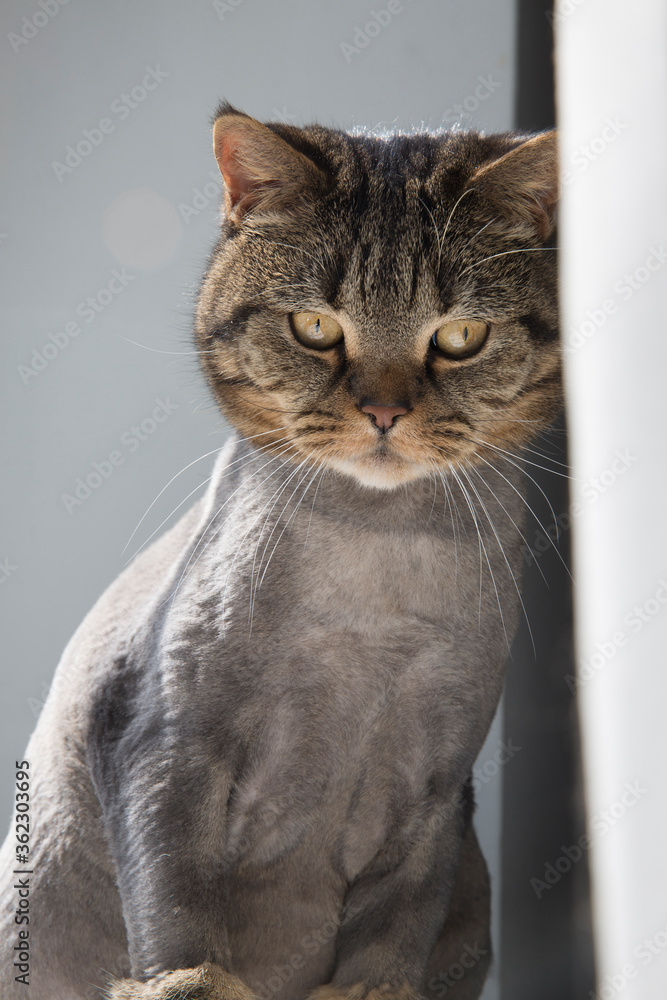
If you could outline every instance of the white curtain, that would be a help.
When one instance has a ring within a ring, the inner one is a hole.
[[[563,333],[573,476],[572,488],[578,676],[590,840],[581,845],[591,858],[599,1000],[664,1000],[667,995],[667,515],[665,435],[667,427],[667,6],[660,0],[556,0],[558,107],[561,135],[563,192],[561,222]]]

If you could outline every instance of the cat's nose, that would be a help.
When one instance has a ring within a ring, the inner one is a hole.
[[[395,404],[386,405],[382,404],[368,403],[360,407],[362,412],[367,413],[371,416],[376,427],[382,431],[386,431],[393,425],[395,418],[408,412],[406,407],[401,405]]]

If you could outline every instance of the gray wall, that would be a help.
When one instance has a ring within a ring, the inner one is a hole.
[[[379,0],[375,3],[252,0],[88,3],[45,0],[47,14],[36,2],[5,2],[2,9],[3,145],[6,195],[0,222],[4,362],[1,368],[5,488],[0,547],[0,606],[4,621],[0,742],[0,807],[10,814],[12,763],[21,757],[62,648],[90,606],[136,550],[208,475],[212,458],[204,458],[174,480],[142,520],[157,494],[182,468],[221,444],[226,432],[208,397],[189,344],[193,295],[216,230],[216,167],[210,151],[209,116],[222,95],[256,117],[377,127],[462,124],[491,130],[511,128],[514,97],[514,0]],[[87,496],[75,487],[97,468],[108,474]],[[387,7],[394,11],[388,24],[365,31],[374,10],[385,23]],[[80,162],[65,152],[84,140]],[[497,730],[482,760],[494,757]]]

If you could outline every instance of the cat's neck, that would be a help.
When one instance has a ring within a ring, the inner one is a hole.
[[[346,527],[357,532],[404,534],[422,533],[457,538],[461,545],[470,544],[477,549],[486,539],[488,550],[496,549],[495,540],[500,537],[505,544],[517,538],[525,518],[524,476],[520,462],[510,457],[500,457],[492,464],[471,470],[453,468],[447,475],[438,472],[388,490],[368,487],[348,476],[279,447],[272,452],[235,434],[228,442],[218,458],[209,491],[208,515],[219,520],[239,509],[265,527],[289,520],[291,527],[315,521],[319,530],[331,531],[332,537]]]

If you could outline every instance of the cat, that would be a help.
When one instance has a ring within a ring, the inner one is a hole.
[[[2,997],[38,1000],[251,1000],[432,1000],[478,998],[491,961],[488,876],[472,824],[471,770],[497,708],[508,649],[521,612],[523,489],[521,450],[556,418],[562,404],[554,242],[557,189],[556,136],[451,132],[375,135],[258,121],[223,103],[214,119],[214,152],[225,184],[221,231],[203,279],[195,319],[195,340],[213,398],[236,431],[219,454],[207,493],[174,528],[139,556],[99,600],[64,653],[23,765],[31,783],[31,845],[26,863],[11,832],[3,849]],[[17,924],[18,884],[30,888],[30,923]],[[29,993],[16,958],[29,956]]]

